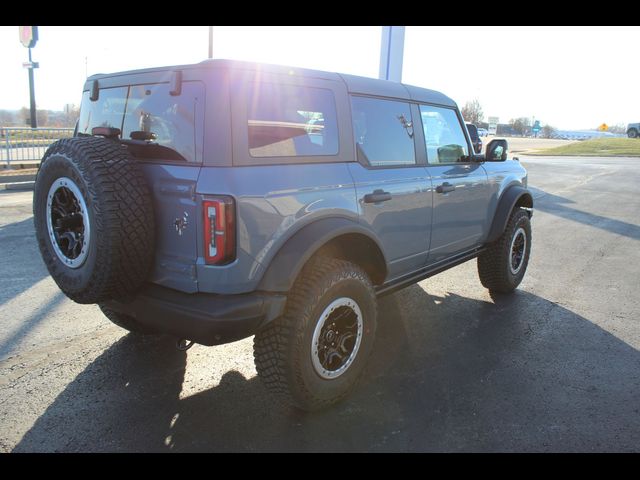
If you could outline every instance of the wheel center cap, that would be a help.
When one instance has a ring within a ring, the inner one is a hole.
[[[333,342],[334,341],[336,337],[336,333],[332,330],[330,330],[326,332],[325,337],[326,341],[331,342]]]

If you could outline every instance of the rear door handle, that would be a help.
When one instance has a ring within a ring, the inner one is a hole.
[[[447,182],[446,182],[441,185],[436,186],[436,192],[439,193],[446,193],[454,191],[456,187],[452,185]]]
[[[374,192],[364,195],[364,203],[378,203],[390,200],[392,199],[392,195],[388,192],[386,192],[380,189],[376,189]]]

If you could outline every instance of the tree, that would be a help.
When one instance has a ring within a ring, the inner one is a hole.
[[[617,125],[609,126],[608,131],[612,133],[621,134],[626,134],[627,129],[625,124],[615,124]]]
[[[479,100],[475,99],[471,101],[467,101],[463,108],[461,112],[464,119],[468,122],[478,125],[482,122],[484,116]]]
[[[69,128],[75,127],[76,122],[79,118],[80,108],[73,104],[67,104],[64,109],[64,113],[61,120],[62,122],[62,127],[71,127]]]
[[[38,127],[46,126],[48,121],[48,111],[46,110],[36,109],[36,118]],[[23,124],[23,125],[28,126],[30,125],[30,109],[26,107],[22,107],[20,111],[19,118]]]
[[[15,121],[15,112],[8,110],[0,110],[0,126],[12,126]]]
[[[510,119],[509,124],[517,134],[521,135],[527,135],[530,131],[531,123],[529,117],[519,117],[518,119]]]
[[[555,134],[556,130],[556,128],[548,124],[545,124],[542,129],[542,137],[545,138],[553,138]]]

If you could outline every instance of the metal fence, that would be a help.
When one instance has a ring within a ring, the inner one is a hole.
[[[48,147],[57,140],[74,136],[73,135],[74,128],[38,128],[0,127],[0,162],[5,162],[7,167],[10,167],[12,163],[33,163],[35,166],[41,160]]]

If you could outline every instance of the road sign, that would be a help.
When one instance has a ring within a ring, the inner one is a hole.
[[[33,48],[38,40],[38,26],[19,26],[19,32],[20,40],[23,45],[28,48]]]
[[[604,123],[602,124],[598,127],[599,132],[600,131],[607,131],[608,129],[608,125],[606,123]]]
[[[488,117],[488,131],[490,135],[496,135],[497,131],[497,126],[499,122],[499,117]]]
[[[536,120],[532,128],[532,130],[534,133],[538,133],[541,129],[540,122],[539,120]]]

